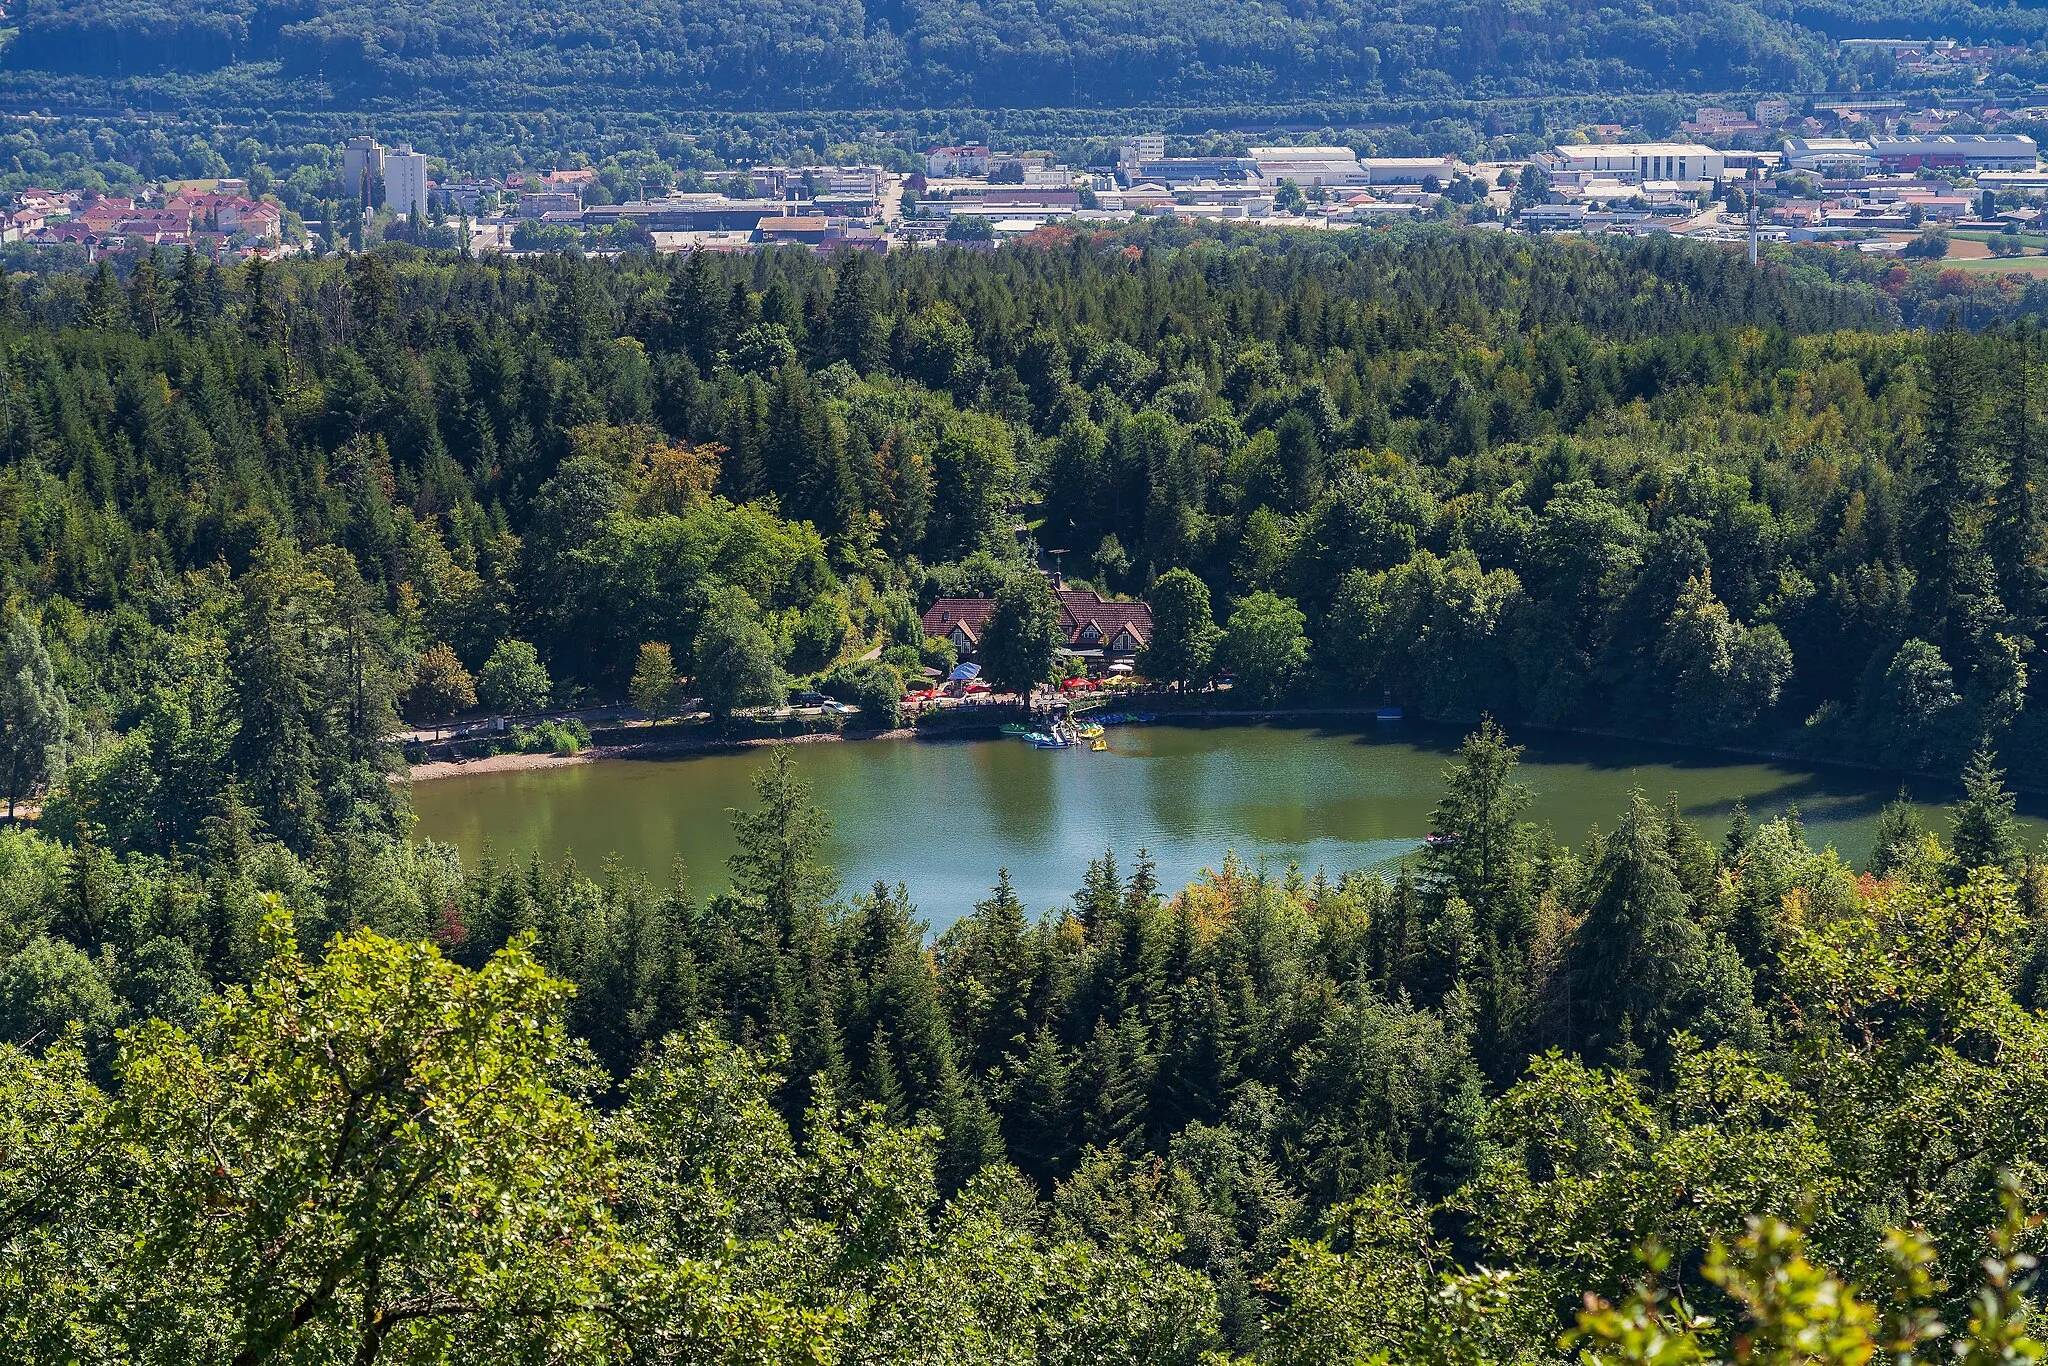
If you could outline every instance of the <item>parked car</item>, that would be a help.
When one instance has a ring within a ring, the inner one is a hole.
[[[824,705],[828,700],[823,693],[813,690],[808,690],[796,693],[792,700],[794,705],[810,707]]]

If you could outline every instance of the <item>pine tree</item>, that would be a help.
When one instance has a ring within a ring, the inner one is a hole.
[[[754,781],[758,810],[731,813],[736,850],[727,860],[734,888],[740,894],[759,897],[771,924],[793,940],[801,940],[822,925],[826,907],[838,893],[838,873],[822,859],[831,824],[828,815],[811,800],[811,788],[799,778],[796,764],[786,747],[777,747]]]
[[[110,331],[127,325],[129,321],[127,300],[120,287],[109,261],[103,257],[87,286],[84,319],[87,326],[99,331]]]
[[[1995,756],[1986,748],[1977,749],[1963,773],[1964,797],[1952,809],[1953,836],[1952,846],[1959,871],[1989,866],[2014,875],[2023,860],[2023,847],[2015,815],[2015,797],[2003,784],[2003,771],[1995,766]]]
[[[162,259],[159,249],[152,248],[151,253],[136,263],[130,274],[128,296],[130,314],[137,329],[144,337],[153,336],[161,326],[163,310],[163,282]]]
[[[861,1075],[860,1089],[864,1099],[880,1106],[888,1123],[901,1126],[911,1117],[893,1055],[893,1049],[889,1034],[885,1027],[877,1025],[870,1041]]]
[[[1913,863],[1927,833],[1924,822],[1906,790],[1902,786],[1896,799],[1882,809],[1876,827],[1872,850],[1866,863],[1866,869],[1873,877],[1888,877],[1895,869]]]
[[[1007,1120],[1009,1151],[1021,1170],[1046,1190],[1070,1169],[1074,1151],[1074,1117],[1071,1091],[1073,1067],[1052,1032],[1042,1028],[1034,1034],[1028,1052],[1015,1068],[1004,1110]]]
[[[1685,1024],[1688,999],[1704,974],[1704,944],[1672,865],[1664,816],[1637,791],[1613,836],[1608,839],[1593,877],[1594,897],[1572,945],[1573,995],[1578,1007],[1582,1053],[1607,1058],[1624,1045],[1623,1021],[1629,1021],[1634,1041],[1658,1058],[1670,1033]]]
[[[8,797],[8,820],[14,820],[17,802],[41,784],[54,784],[63,774],[71,712],[68,696],[56,680],[54,667],[33,619],[18,613],[8,623],[4,644],[0,646],[0,766],[4,766]]]

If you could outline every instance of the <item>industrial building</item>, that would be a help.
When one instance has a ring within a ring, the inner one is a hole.
[[[1664,143],[1606,144],[1560,145],[1541,159],[1552,174],[1637,184],[1651,181],[1703,183],[1719,180],[1726,171],[1724,153],[1700,144]]]

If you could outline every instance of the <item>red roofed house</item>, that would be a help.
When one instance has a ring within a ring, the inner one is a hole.
[[[1149,643],[1153,628],[1151,609],[1142,601],[1108,601],[1092,590],[1057,588],[1067,651],[1085,661],[1092,672],[1100,672],[1111,663],[1130,658]],[[978,651],[982,630],[995,605],[990,598],[951,598],[938,600],[922,616],[924,635],[949,639],[962,659],[971,659]]]

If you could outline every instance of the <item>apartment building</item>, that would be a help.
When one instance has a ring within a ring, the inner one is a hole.
[[[385,207],[414,220],[424,219],[428,212],[428,160],[425,155],[414,152],[410,144],[402,144],[384,155]]]

